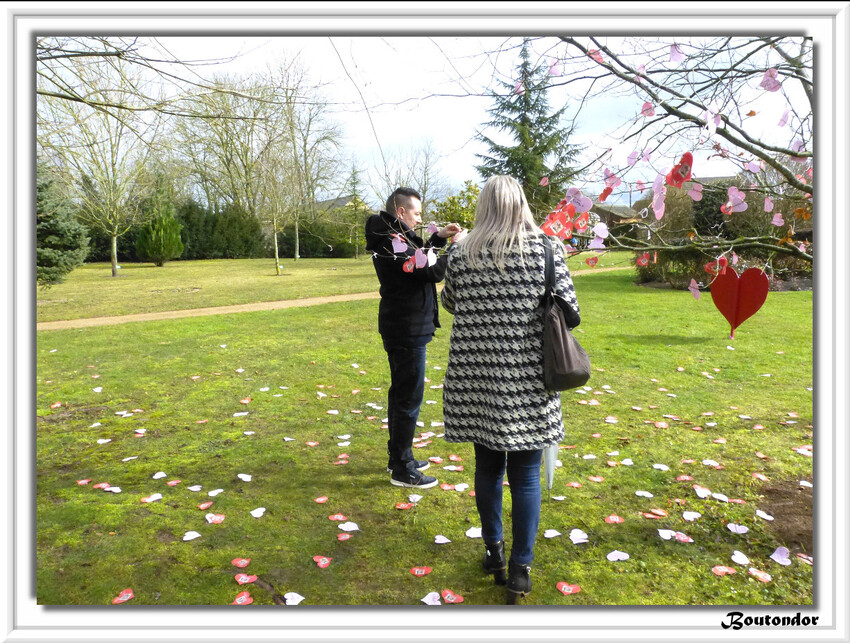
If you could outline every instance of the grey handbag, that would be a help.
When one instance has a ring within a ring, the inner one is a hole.
[[[546,264],[545,277],[546,288],[542,303],[544,315],[544,339],[543,344],[545,389],[553,391],[562,391],[576,388],[585,384],[590,379],[590,361],[589,356],[572,334],[571,329],[580,323],[580,315],[569,306],[568,302],[554,292],[554,282],[555,276],[553,250],[550,239],[546,236],[544,243]]]

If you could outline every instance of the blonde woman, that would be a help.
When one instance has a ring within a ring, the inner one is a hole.
[[[475,494],[485,546],[484,571],[493,574],[496,584],[507,584],[507,603],[512,604],[531,591],[530,572],[539,520],[541,496],[540,471],[543,448],[558,444],[564,435],[560,393],[545,390],[543,371],[543,320],[541,302],[545,289],[544,236],[534,222],[520,184],[509,176],[492,176],[479,194],[474,227],[465,239],[450,250],[442,298],[443,307],[454,316],[444,388],[445,439],[450,442],[473,442],[475,451]],[[556,283],[555,292],[565,298],[578,315],[579,309],[563,252],[554,252]],[[510,561],[506,561],[502,521],[502,490],[506,472],[512,499],[512,541]]]

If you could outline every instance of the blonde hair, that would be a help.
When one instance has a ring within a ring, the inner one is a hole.
[[[490,258],[500,271],[504,271],[506,255],[515,247],[519,248],[522,257],[526,234],[535,232],[537,228],[523,191],[518,181],[510,176],[496,175],[490,177],[479,194],[474,225],[467,238],[462,241],[459,248],[470,266],[477,269],[483,267],[484,253],[489,250]]]

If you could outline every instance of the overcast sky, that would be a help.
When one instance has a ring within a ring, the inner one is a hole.
[[[485,146],[473,138],[488,118],[487,110],[493,103],[484,95],[488,89],[499,89],[498,80],[512,82],[522,39],[478,36],[462,37],[300,37],[182,36],[159,39],[178,59],[219,60],[237,55],[235,60],[199,68],[204,75],[260,73],[270,64],[296,56],[308,69],[312,80],[325,85],[324,94],[333,106],[334,117],[343,126],[345,151],[363,170],[381,166],[381,149],[385,155],[401,154],[406,148],[417,148],[430,141],[441,157],[438,171],[453,188],[459,189],[465,180],[481,181],[474,167],[481,161],[474,155],[486,152]],[[553,110],[567,104],[569,119],[575,118],[573,142],[586,147],[585,159],[596,156],[600,149],[611,148],[611,167],[624,166],[632,148],[609,136],[617,127],[639,115],[642,100],[633,94],[597,98],[576,113],[577,101],[570,99],[565,88],[550,89],[550,105]],[[697,178],[735,174],[734,165],[702,155],[693,172]],[[535,40],[532,60],[547,64],[566,48],[556,37]],[[656,158],[655,168],[645,168],[642,179],[650,184],[658,171],[667,172],[684,149],[668,160]],[[777,121],[781,112],[780,104],[759,109],[761,119]],[[585,188],[589,196],[597,196],[602,186],[601,167],[597,184]],[[629,193],[620,196],[619,203],[629,204]]]

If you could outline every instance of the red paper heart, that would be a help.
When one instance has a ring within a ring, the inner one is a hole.
[[[410,573],[417,577],[421,577],[429,574],[432,570],[429,566],[425,566],[423,567],[414,567],[410,569]]]
[[[461,595],[455,594],[450,590],[446,589],[441,591],[441,595],[447,604],[461,603],[465,600]]]
[[[717,565],[717,566],[713,567],[711,571],[718,576],[723,576],[727,574],[732,574],[737,573],[735,569],[730,567]]]
[[[765,273],[760,268],[751,268],[744,271],[740,276],[732,269],[726,270],[725,274],[719,274],[712,283],[710,288],[713,301],[715,305],[731,325],[731,334],[733,339],[735,329],[760,309],[767,297],[769,286],[769,281]]]
[[[598,261],[598,257],[590,257],[585,260],[585,263],[590,267],[594,267],[597,263]]]
[[[84,479],[82,480],[78,480],[77,483],[80,486],[84,486],[91,482],[91,479]]]
[[[624,522],[624,519],[621,517],[613,514],[605,518],[605,522],[609,524],[619,524]]]
[[[337,513],[337,514],[332,515],[328,516],[329,520],[334,521],[346,521],[347,517],[342,514]]]
[[[676,164],[666,176],[666,182],[670,185],[680,188],[683,186],[683,183],[691,178],[691,170],[693,162],[693,157],[691,153],[685,152],[681,158],[678,164]]]
[[[414,507],[414,503],[397,503],[394,508],[401,510],[405,510],[410,509]]]
[[[205,510],[212,506],[213,502],[212,501],[208,501],[197,505],[198,509]]]
[[[243,568],[247,566],[250,562],[250,559],[244,558],[236,558],[232,560],[232,564],[239,568]]]
[[[339,541],[344,541],[350,539],[353,535],[349,533],[341,533],[337,535],[338,542]]]
[[[568,584],[564,582],[559,582],[556,586],[558,590],[565,595],[570,595],[579,593],[581,591],[581,587],[578,585]]]
[[[318,555],[313,557],[313,560],[317,563],[318,567],[323,568],[323,569],[328,567],[332,559],[333,558]]]
[[[235,599],[231,604],[238,605],[247,605],[253,603],[253,599],[247,591],[243,591],[237,595]]]
[[[255,575],[248,575],[243,573],[235,574],[235,579],[237,583],[241,585],[246,584],[252,583],[256,581],[258,577]]]
[[[134,598],[134,592],[130,587],[126,589],[122,590],[118,596],[112,600],[112,604],[118,604],[123,603],[133,598]]]

